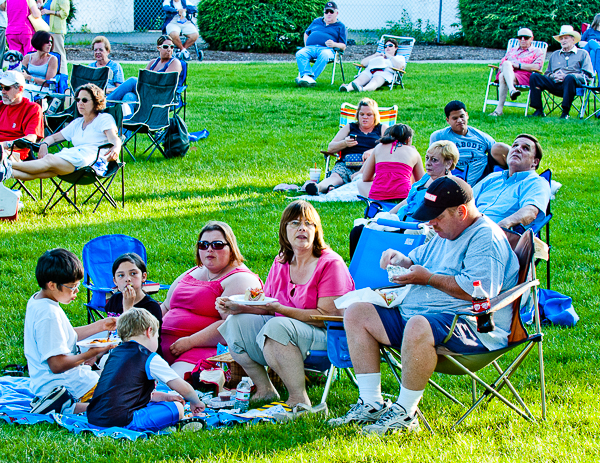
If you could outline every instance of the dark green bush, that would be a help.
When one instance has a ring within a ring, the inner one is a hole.
[[[322,16],[324,0],[201,0],[198,4],[198,27],[200,35],[209,45],[210,49],[217,50],[249,51],[256,52],[284,52],[295,51],[296,46],[303,46],[303,34],[306,28],[316,17]]]
[[[600,0],[577,1],[571,0],[459,0],[459,8],[462,28],[466,41],[469,45],[501,48],[505,48],[509,39],[514,37],[519,27],[529,27],[533,32],[536,40],[546,41],[552,48],[558,48],[558,43],[551,38],[560,30],[561,25],[572,25],[574,29],[580,31],[582,22],[591,23],[595,14],[600,13]]]

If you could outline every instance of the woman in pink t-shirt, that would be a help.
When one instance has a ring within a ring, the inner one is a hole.
[[[267,375],[264,366],[268,365],[279,375],[289,392],[288,405],[305,409],[311,406],[305,387],[304,360],[310,350],[326,350],[326,331],[322,323],[311,320],[310,315],[341,315],[342,311],[335,307],[334,300],[354,289],[354,283],[342,258],[325,244],[319,214],[309,202],[299,200],[291,203],[283,213],[279,228],[280,250],[272,265],[264,287],[265,296],[278,300],[261,306],[248,306],[237,304],[225,297],[217,298],[216,308],[223,314],[231,315],[218,329],[227,342],[232,356],[245,370],[252,379],[257,388],[255,399],[261,400],[278,399],[279,395]]]
[[[28,18],[30,14],[36,18],[41,18],[41,14],[34,0],[7,0],[6,7],[8,22],[6,29],[6,39],[9,49],[21,52],[24,55],[35,50],[30,42],[35,31]]]
[[[199,361],[216,355],[216,344],[225,342],[217,330],[224,318],[215,308],[215,300],[220,296],[226,296],[244,293],[247,287],[261,286],[261,280],[243,264],[244,259],[238,247],[236,238],[230,226],[224,222],[210,221],[200,231],[196,245],[195,259],[197,266],[185,272],[174,281],[161,308],[163,315],[163,322],[161,330],[161,346],[164,358],[181,377],[194,368]]]

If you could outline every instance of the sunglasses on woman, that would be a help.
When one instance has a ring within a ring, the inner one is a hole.
[[[395,45],[391,43],[389,43],[384,46],[387,48],[395,47]]]
[[[170,49],[174,49],[176,47],[173,45],[169,45],[163,44],[161,47],[166,50]]]
[[[79,98],[80,97],[76,97],[75,100],[77,103],[81,102],[85,104],[86,103],[91,100],[85,97]]]
[[[198,241],[198,249],[204,251],[208,250],[209,247],[212,247],[213,250],[220,250],[224,249],[225,246],[228,246],[228,243],[221,241],[214,241],[210,242],[206,241]]]

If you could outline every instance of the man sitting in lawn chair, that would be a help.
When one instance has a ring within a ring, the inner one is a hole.
[[[491,172],[496,164],[506,169],[506,157],[509,147],[503,143],[497,143],[490,135],[468,125],[469,118],[464,102],[455,100],[448,103],[444,109],[449,127],[433,132],[430,138],[430,145],[439,140],[448,140],[454,142],[459,150],[460,156],[457,168],[453,173],[466,181],[469,185],[473,186]]]
[[[488,333],[478,333],[474,317],[460,319],[449,342],[443,343],[450,330],[455,312],[470,307],[474,281],[479,280],[491,298],[516,284],[520,265],[504,233],[493,221],[479,212],[475,204],[471,187],[461,179],[442,177],[433,182],[428,189],[424,203],[414,214],[415,219],[428,222],[438,234],[432,240],[410,252],[408,256],[391,249],[384,252],[381,258],[382,269],[389,264],[398,265],[410,270],[405,275],[394,277],[395,284],[411,285],[398,311],[365,303],[354,303],[345,311],[344,320],[350,354],[359,388],[359,399],[344,416],[330,420],[329,424],[335,426],[354,422],[368,425],[363,428],[365,432],[381,434],[398,430],[415,431],[419,429],[416,412],[418,404],[437,363],[436,346],[444,344],[449,350],[459,353],[474,353],[497,349],[507,345],[512,313],[512,307],[506,307],[494,313],[495,329]],[[397,403],[383,401],[381,393],[380,344],[402,347],[402,385]]]
[[[0,139],[2,150],[11,151],[13,141],[22,138],[35,142],[44,135],[43,119],[41,106],[31,102],[23,96],[25,81],[23,74],[16,71],[8,71],[0,79],[0,84],[2,88],[2,103],[0,103]],[[18,161],[27,159],[30,150],[25,150],[14,150],[13,161]],[[19,158],[14,157],[18,152]]]
[[[324,16],[316,19],[309,25],[304,34],[304,39],[305,47],[299,50],[296,54],[296,58],[299,74],[295,81],[298,86],[303,87],[312,87],[316,85],[316,80],[328,63],[334,59],[335,53],[333,48],[338,48],[342,50],[346,49],[346,26],[337,20],[338,14],[338,8],[336,2],[326,2],[324,9]],[[311,69],[310,60],[316,60],[314,65]]]
[[[507,158],[508,169],[501,172],[494,172],[477,184],[473,189],[474,198],[477,208],[501,227],[508,229],[519,224],[526,226],[530,225],[534,226],[544,220],[551,192],[549,182],[534,171],[539,167],[542,157],[542,147],[534,136],[527,134],[522,134],[517,136],[509,151]]]

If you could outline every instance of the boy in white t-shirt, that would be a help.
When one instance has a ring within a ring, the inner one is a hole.
[[[111,317],[103,319],[89,325],[73,328],[59,303],[68,304],[76,299],[80,283],[83,277],[83,266],[77,257],[67,249],[57,248],[45,252],[39,259],[36,268],[36,278],[41,290],[33,295],[28,302],[25,316],[24,335],[24,352],[27,359],[31,380],[30,385],[32,391],[36,396],[32,402],[32,413],[80,413],[86,410],[99,378],[87,363],[92,362],[99,355],[111,349],[111,347],[91,348],[82,354],[78,352],[77,341],[106,330],[114,330],[116,326],[116,319]]]

